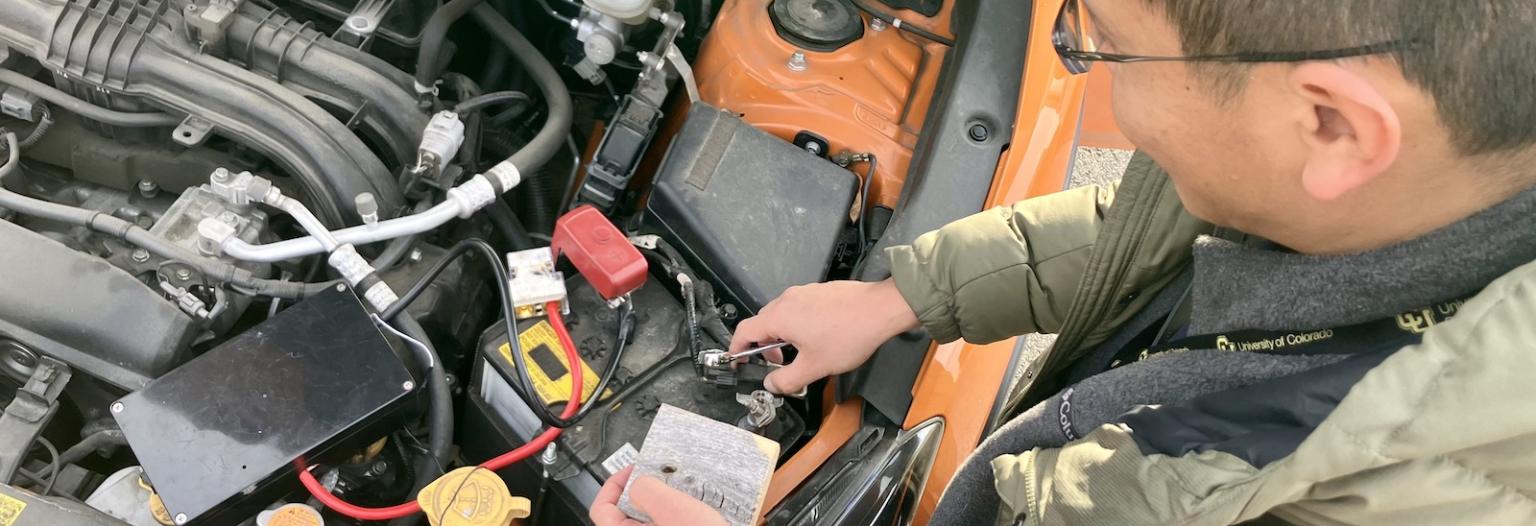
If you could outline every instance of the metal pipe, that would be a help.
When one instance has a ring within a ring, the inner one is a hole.
[[[370,225],[364,225],[331,231],[337,244],[363,245],[426,232],[436,228],[461,215],[464,211],[460,202],[450,199],[424,212],[383,221]],[[225,254],[239,260],[257,262],[276,262],[321,253],[327,250],[323,243],[312,236],[299,238],[261,245],[252,245],[236,237],[227,238],[220,245]]]
[[[259,278],[249,271],[225,262],[198,256],[136,225],[110,215],[35,199],[11,192],[0,185],[0,207],[22,214],[84,227],[120,238],[158,256],[192,265],[211,279],[231,284],[248,290],[255,294],[289,298],[307,297],[326,289],[330,284],[295,283]],[[19,166],[19,145],[13,132],[5,132],[2,139],[7,144],[8,156],[4,164],[0,164],[0,182]]]

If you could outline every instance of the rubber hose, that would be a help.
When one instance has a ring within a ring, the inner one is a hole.
[[[448,384],[444,365],[418,321],[409,315],[395,317],[395,322],[404,333],[422,343],[433,363],[422,363],[430,368],[428,384],[430,402],[427,416],[429,433],[427,445],[428,453],[417,460],[415,471],[416,478],[410,495],[416,495],[427,485],[439,478],[450,461],[454,421],[452,395]],[[390,526],[411,526],[419,522],[421,514],[412,514],[390,521]]]
[[[573,115],[573,106],[569,91],[555,68],[539,51],[499,13],[489,5],[481,4],[472,9],[474,17],[492,36],[500,41],[525,68],[532,77],[548,105],[548,117],[539,133],[508,160],[523,173],[533,173],[551,159],[560,149],[570,131]]]
[[[513,198],[520,208],[522,215],[528,221],[528,232],[549,233],[553,231],[554,222],[560,206],[564,201],[568,192],[561,188],[559,183],[551,179],[548,173],[540,173],[525,179],[513,193]],[[504,133],[488,134],[487,152],[516,152],[518,145],[512,136]],[[566,184],[571,184],[568,177]]]
[[[486,107],[511,103],[527,103],[531,101],[530,97],[522,92],[508,90],[478,95],[460,100],[454,107],[453,111],[463,116],[473,113],[483,111]]]
[[[558,211],[559,203],[564,198],[564,190],[555,178],[544,173],[526,179],[519,190],[519,194],[523,198],[524,214],[528,219],[529,226],[534,232],[548,233],[552,232]]]
[[[248,271],[225,262],[196,255],[132,223],[103,213],[35,199],[11,192],[0,183],[0,206],[17,213],[84,227],[119,238],[163,258],[179,261],[195,267],[212,279],[250,290],[257,294],[287,298],[302,298],[318,293],[330,287],[332,283],[296,283],[258,278]],[[8,132],[4,134],[9,158],[0,167],[0,182],[19,166],[19,145],[14,133]]]
[[[0,69],[0,84],[9,85],[30,93],[65,110],[91,120],[115,126],[134,128],[159,127],[169,127],[178,125],[183,119],[163,112],[143,113],[135,113],[116,111],[92,104],[47,84],[12,70]]]
[[[507,70],[508,53],[504,47],[497,46],[492,48],[478,77],[478,84],[487,89],[494,89],[500,84]],[[512,7],[510,0],[492,0],[492,5],[501,13],[507,13]]]
[[[514,250],[524,250],[535,248],[536,244],[525,228],[504,200],[499,200],[487,207],[488,216],[498,231],[511,245]]]
[[[442,69],[442,48],[448,31],[453,24],[471,10],[482,4],[484,0],[452,0],[435,11],[423,29],[421,35],[421,42],[418,52],[415,77],[418,88],[433,86]]]

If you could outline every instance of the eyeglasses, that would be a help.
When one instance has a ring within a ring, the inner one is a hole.
[[[1097,51],[1098,44],[1093,37],[1090,17],[1085,15],[1079,0],[1066,0],[1058,16],[1053,34],[1053,43],[1061,60],[1071,74],[1087,73],[1095,62],[1129,63],[1150,62],[1204,62],[1251,63],[1294,62],[1335,59],[1379,54],[1401,50],[1416,44],[1412,41],[1395,41],[1356,47],[1329,50],[1284,52],[1260,52],[1180,56],[1151,56],[1102,53]]]

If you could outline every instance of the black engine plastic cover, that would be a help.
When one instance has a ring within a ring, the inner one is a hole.
[[[849,223],[849,211],[859,184],[858,177],[830,162],[743,122],[737,115],[697,102],[669,149],[648,202],[644,229],[661,235],[686,255],[690,264],[719,286],[725,298],[753,313],[791,286],[820,282],[827,276],[840,235]]]
[[[401,425],[416,384],[394,348],[370,318],[367,310],[350,291],[333,289],[299,303],[156,380],[113,405],[113,413],[134,453],[172,516],[184,514],[195,524],[235,524],[294,487],[292,460],[302,456],[311,462],[340,446],[362,445]]]
[[[198,332],[193,320],[156,292],[126,272],[93,255],[83,253],[12,223],[0,220],[0,292],[0,340],[13,339],[32,350],[68,363],[71,367],[126,391],[137,389],[155,377],[170,370],[188,357],[188,344]]]

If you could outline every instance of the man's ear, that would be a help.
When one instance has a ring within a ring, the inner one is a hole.
[[[1333,63],[1316,62],[1298,65],[1289,75],[1290,90],[1309,108],[1302,111],[1300,134],[1309,154],[1302,176],[1304,189],[1318,200],[1332,200],[1365,184],[1383,172],[1397,160],[1402,144],[1402,128],[1397,113],[1385,97],[1362,76]]]

